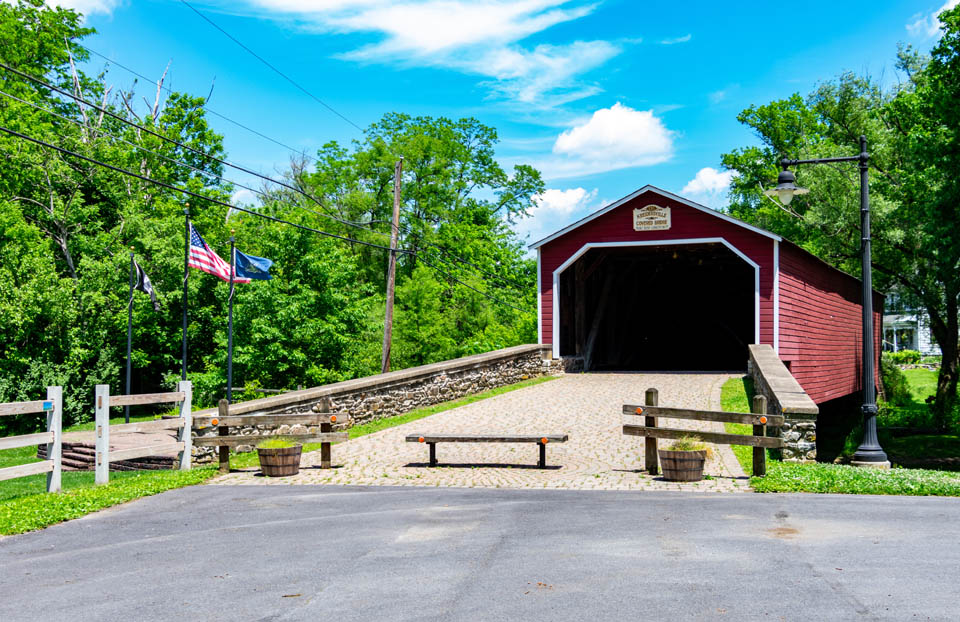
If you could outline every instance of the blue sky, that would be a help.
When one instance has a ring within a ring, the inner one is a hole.
[[[543,171],[548,190],[517,231],[531,242],[648,183],[718,208],[723,206],[730,172],[720,171],[720,154],[756,140],[735,118],[746,107],[808,91],[846,69],[893,81],[897,43],[909,43],[926,52],[938,37],[936,14],[958,0],[863,2],[746,3],[547,0],[191,0],[191,4],[361,128],[391,111],[457,118],[471,115],[500,131],[499,159],[505,167],[528,162]],[[168,64],[167,86],[205,96],[214,85],[210,108],[291,146],[311,152],[330,139],[347,144],[361,133],[269,70],[178,1],[59,0],[82,11],[98,33],[85,42],[92,49],[146,75],[159,78]],[[210,123],[223,134],[230,159],[273,176],[285,168],[291,152],[216,117]],[[133,76],[113,65],[106,80],[117,88],[130,89]],[[152,102],[155,87],[140,81],[137,92]],[[105,63],[95,56],[89,69],[102,69]]]

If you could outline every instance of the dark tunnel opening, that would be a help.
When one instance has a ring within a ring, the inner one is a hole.
[[[604,248],[591,249],[560,274],[560,355],[582,358],[585,371],[732,371],[745,369],[748,356],[747,345],[754,342],[755,306],[755,269],[721,243]]]

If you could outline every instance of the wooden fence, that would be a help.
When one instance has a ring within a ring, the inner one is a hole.
[[[109,483],[109,466],[111,460],[129,460],[162,452],[175,450],[179,452],[179,469],[188,471],[191,467],[192,393],[191,381],[180,381],[176,392],[130,395],[120,395],[110,396],[110,385],[97,385],[95,391],[95,441],[96,445],[95,482],[99,484]],[[163,404],[167,403],[179,403],[179,418],[173,419],[119,424],[111,426],[109,422],[109,408],[138,405]],[[143,446],[115,451],[110,451],[110,432],[157,432],[179,428],[178,441]]]
[[[47,473],[47,492],[57,492],[61,490],[62,466],[61,460],[62,432],[62,386],[47,386],[47,399],[43,400],[0,404],[0,416],[37,413],[44,412],[47,418],[47,432],[0,438],[0,450],[46,444],[48,458],[41,461],[0,469],[0,481],[42,473]]]
[[[643,426],[633,423],[623,423],[623,435],[646,436],[645,463],[650,474],[658,474],[657,438],[672,439],[694,436],[707,443],[753,446],[753,474],[760,477],[766,474],[766,448],[783,448],[784,442],[782,438],[765,436],[767,427],[778,428],[784,424],[784,417],[780,415],[767,415],[767,399],[761,395],[754,396],[751,414],[658,407],[658,389],[652,388],[646,391],[644,405],[623,405],[623,415],[644,416]],[[753,426],[753,435],[744,435],[659,427],[657,418],[665,418],[748,424]]]
[[[348,440],[348,432],[332,432],[333,425],[337,423],[344,424],[349,422],[349,417],[328,412],[269,415],[229,415],[229,401],[224,399],[218,402],[218,416],[197,417],[193,423],[196,428],[217,427],[219,436],[199,437],[194,440],[194,445],[218,447],[219,468],[221,472],[229,472],[229,450],[231,446],[254,444],[270,438],[281,438],[301,443],[321,443],[321,468],[331,468],[331,443]],[[230,427],[298,425],[319,426],[319,433],[300,434],[272,432],[258,435],[230,435],[229,431]],[[325,410],[329,410],[328,403]]]

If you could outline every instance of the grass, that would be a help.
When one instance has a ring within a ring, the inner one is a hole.
[[[931,496],[960,496],[960,474],[929,470],[896,468],[891,470],[864,468],[834,464],[796,464],[775,462],[768,465],[767,477],[751,477],[751,485],[756,492],[796,492],[853,494]]]
[[[721,410],[727,412],[749,413],[751,411],[750,402],[754,394],[752,377],[745,376],[741,378],[734,378],[725,382],[721,389]],[[753,447],[741,445],[729,445],[746,474],[753,473]],[[735,423],[724,423],[725,431],[730,434],[753,435],[752,425]],[[768,458],[768,465],[772,462]]]
[[[53,494],[43,493],[22,495],[0,500],[0,535],[12,535],[39,529],[138,498],[152,495],[172,489],[201,483],[216,474],[215,468],[203,467],[185,471],[156,471],[111,473],[111,483],[101,486],[92,486],[93,473],[82,473],[68,472],[63,474],[64,492]]]
[[[896,468],[888,470],[855,467],[836,464],[799,464],[768,460],[766,477],[751,477],[751,487],[757,492],[795,492],[853,494],[960,496],[960,474],[933,470]],[[891,453],[937,457],[960,456],[960,435],[925,435],[891,439],[886,447]],[[753,390],[751,379],[746,377],[730,379],[722,387],[722,410],[732,412],[748,412]],[[752,447],[733,445],[732,449],[746,472],[752,473]],[[726,423],[727,433],[752,434],[752,426]],[[911,378],[911,389],[917,386]],[[916,374],[917,378],[924,379],[924,375]]]
[[[930,396],[935,395],[938,378],[938,373],[927,369],[919,368],[914,369],[905,369],[901,371],[906,377],[911,396],[913,402],[918,405],[922,405],[926,403],[926,399]]]
[[[188,471],[137,471],[111,472],[109,485],[95,486],[95,473],[87,471],[62,471],[62,493],[46,494],[46,474],[39,474],[0,482],[0,535],[11,535],[41,528],[140,497],[201,482],[215,474],[211,468],[201,468]],[[0,450],[0,468],[36,462],[36,446]],[[64,428],[65,432],[94,430],[94,422],[87,422]],[[131,416],[131,422],[155,420],[157,415]],[[111,425],[124,423],[124,417],[111,418]]]
[[[186,471],[167,470],[153,471],[111,472],[109,485],[98,486],[94,484],[94,472],[62,472],[62,493],[51,494],[45,493],[46,473],[0,482],[0,535],[12,535],[39,529],[128,501],[173,489],[201,483],[217,474],[215,467],[201,467]],[[554,377],[538,377],[456,400],[418,409],[406,414],[378,420],[353,427],[349,431],[350,438],[356,438],[494,396],[554,379]],[[38,461],[35,446],[0,451],[0,468]],[[259,464],[256,452],[231,456],[231,467],[243,468]],[[64,432],[91,430],[95,427],[91,422],[68,427]],[[154,420],[156,416],[131,417],[131,422]],[[303,451],[319,450],[320,444],[306,444]],[[123,423],[123,417],[111,419],[111,425]]]
[[[906,380],[910,398],[909,403],[903,406],[894,406],[886,403],[881,405],[881,412],[878,419],[878,425],[882,427],[910,427],[927,428],[934,427],[932,411],[926,401],[928,397],[935,395],[938,376],[938,372],[921,368],[901,370]]]
[[[948,434],[928,435],[927,434],[900,437],[884,436],[883,441],[883,447],[889,454],[897,456],[936,459],[960,457],[960,435],[954,434]]]
[[[464,397],[459,399],[421,408],[396,416],[379,419],[348,428],[349,439],[353,439],[418,420],[438,413],[519,389],[543,383],[558,378],[554,376],[541,376]],[[230,465],[232,469],[250,468],[259,464],[259,460],[256,452],[245,452],[230,455]],[[308,443],[303,446],[304,453],[320,449],[320,443]]]
[[[257,443],[257,449],[282,449],[294,447],[297,444],[292,441],[284,438],[270,438]]]

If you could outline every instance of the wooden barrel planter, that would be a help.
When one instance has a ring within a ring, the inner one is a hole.
[[[685,482],[702,480],[704,464],[706,459],[707,450],[681,451],[659,449],[658,452],[664,479],[671,481]]]
[[[302,445],[298,444],[292,447],[280,448],[257,448],[261,469],[264,475],[270,477],[277,477],[294,475],[298,474],[299,470],[302,449]]]

